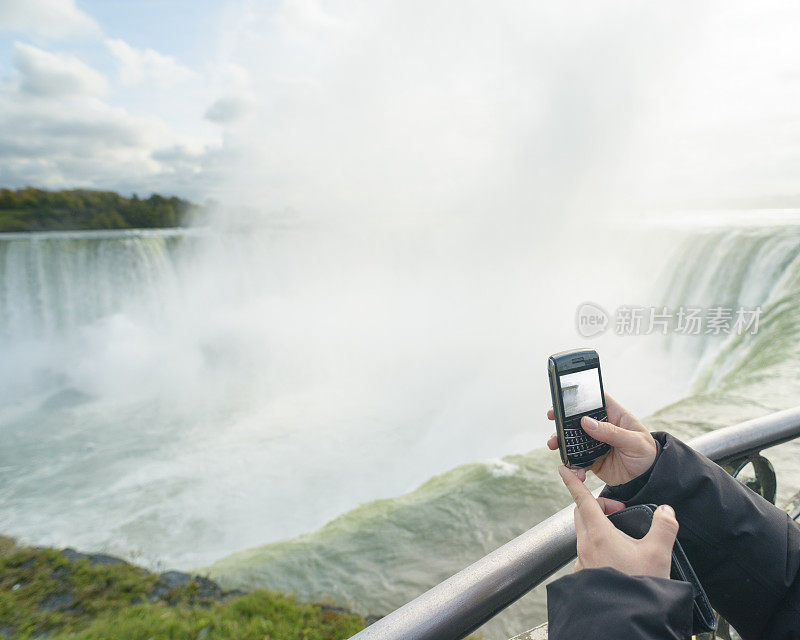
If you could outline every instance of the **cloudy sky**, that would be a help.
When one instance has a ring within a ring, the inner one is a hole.
[[[4,186],[91,187],[143,193],[158,191],[202,199],[210,196],[261,202],[268,198],[275,207],[379,212],[484,209],[489,206],[524,209],[572,198],[584,206],[605,199],[611,204],[784,203],[797,196],[800,167],[800,46],[800,9],[794,3],[704,2],[645,3],[619,0],[571,3],[323,0],[0,0],[0,182]]]
[[[174,2],[105,0],[2,0],[0,8],[0,181],[5,186],[29,185],[52,187],[87,186],[144,192],[162,190],[200,197],[205,193],[204,182],[213,179],[215,155],[221,148],[225,123],[236,116],[236,103],[225,96],[241,94],[245,70],[218,66],[219,29],[224,6],[217,0],[183,0]]]

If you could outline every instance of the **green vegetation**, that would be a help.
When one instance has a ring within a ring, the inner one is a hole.
[[[129,564],[93,562],[92,557],[70,560],[64,552],[48,549],[18,547],[12,539],[0,537],[0,638],[33,638],[46,637],[50,640],[106,640],[119,638],[129,640],[169,639],[192,640],[335,640],[348,638],[366,626],[361,617],[317,605],[304,604],[287,595],[263,590],[246,593],[221,591],[215,583],[202,578],[196,578],[178,586],[165,585],[161,577]]]
[[[199,206],[176,197],[166,197],[154,194],[145,200],[135,196],[127,198],[113,192],[82,190],[49,191],[28,187],[20,190],[0,189],[0,232],[150,228],[176,227],[187,223],[190,216],[201,210]]]

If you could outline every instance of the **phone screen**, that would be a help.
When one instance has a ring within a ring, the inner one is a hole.
[[[597,410],[603,407],[603,401],[599,375],[599,368],[593,368],[571,373],[563,374],[559,376],[562,398],[562,403],[565,418]]]

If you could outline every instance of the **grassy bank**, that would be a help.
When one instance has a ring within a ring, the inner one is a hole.
[[[366,626],[364,618],[323,606],[300,603],[291,596],[265,590],[247,593],[222,591],[213,581],[174,572],[158,575],[108,556],[18,546],[12,539],[0,537],[0,638],[48,638],[52,640],[105,640],[119,638],[130,640],[190,639],[204,640],[335,640],[347,638]]]

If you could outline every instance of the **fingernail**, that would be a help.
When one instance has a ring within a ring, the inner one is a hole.
[[[594,429],[598,427],[598,421],[590,417],[586,416],[585,415],[583,425],[585,428]]]
[[[665,513],[670,516],[675,517],[675,513],[673,508],[670,506],[665,504],[658,507],[659,509]]]

